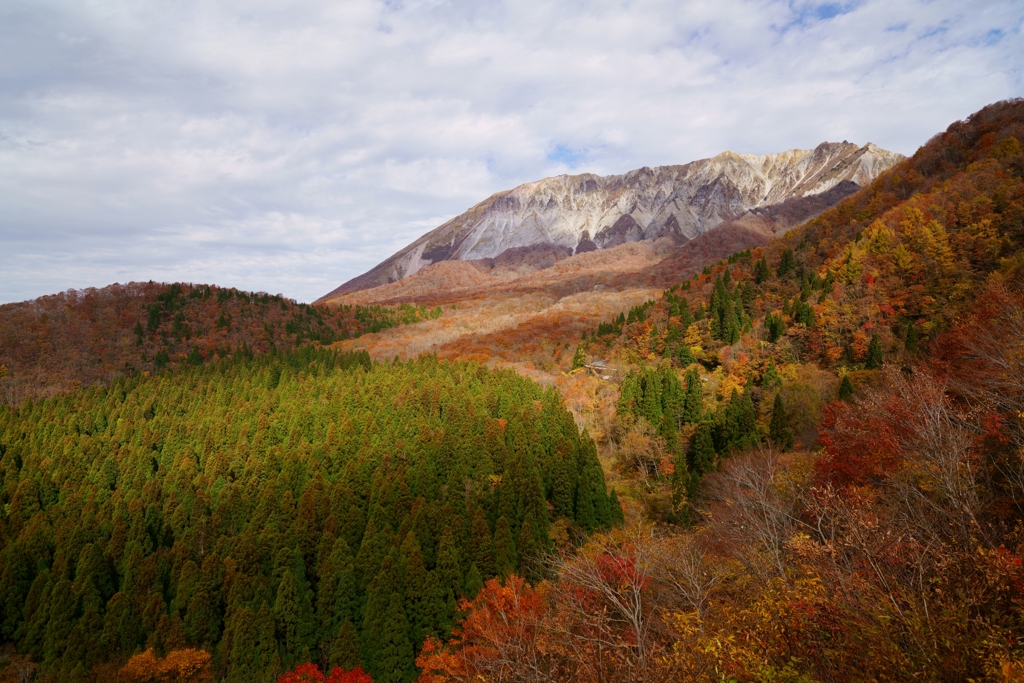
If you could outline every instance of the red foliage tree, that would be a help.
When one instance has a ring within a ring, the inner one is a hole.
[[[339,667],[332,669],[329,675],[325,676],[316,664],[307,663],[298,666],[292,671],[282,674],[278,678],[278,683],[373,683],[373,679],[358,666],[351,670],[345,671]]]

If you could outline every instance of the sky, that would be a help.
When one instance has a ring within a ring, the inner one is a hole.
[[[728,151],[761,154],[845,140],[911,154],[930,137],[991,102],[1024,95],[1024,1],[870,0],[831,3],[739,0],[589,2],[456,0],[288,0],[0,0],[0,304],[62,291],[144,280],[204,283],[274,293],[309,302],[369,269],[414,239],[499,190],[562,173],[620,173],[643,166],[684,163]]]

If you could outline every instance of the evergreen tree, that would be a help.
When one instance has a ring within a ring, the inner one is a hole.
[[[777,393],[774,400],[772,415],[769,430],[769,438],[775,445],[783,450],[787,450],[793,446],[794,438],[793,431],[790,425],[790,421],[784,406],[781,395]]]
[[[373,579],[367,593],[363,624],[360,637],[363,660],[371,671],[378,670],[379,658],[384,636],[385,619],[392,596],[402,596],[402,584],[398,575],[398,567],[393,554],[389,554],[383,561],[378,575]]]
[[[480,507],[476,507],[473,514],[472,531],[472,547],[471,560],[481,574],[485,576],[491,576],[495,574],[494,563],[494,554],[493,541],[484,512]],[[571,490],[568,501],[568,514],[571,515]],[[569,462],[564,457],[561,462]]]
[[[883,356],[881,347],[877,334],[873,334],[869,343],[865,365],[868,370],[876,370],[882,368]]]
[[[584,367],[586,364],[586,342],[580,342],[577,346],[572,362],[572,368],[573,370]]]
[[[796,266],[794,255],[792,249],[786,249],[782,251],[777,272],[778,277],[780,278],[784,277],[794,270]]]
[[[765,257],[763,256],[756,262],[754,270],[754,278],[756,284],[760,284],[766,281],[770,276],[769,268]]]
[[[466,578],[466,597],[472,600],[483,587],[485,581],[475,562],[471,566]]]
[[[609,498],[609,507],[612,524],[618,526],[622,526],[625,521],[623,509],[620,503],[616,490],[612,488]]]
[[[281,662],[287,669],[308,659],[308,652],[314,646],[315,629],[309,588],[304,576],[301,559],[295,563],[295,569],[286,569],[279,585],[273,611],[276,638],[281,650]]]
[[[688,302],[686,298],[680,297],[678,300],[678,311],[674,314],[679,316],[682,329],[684,332],[693,322],[693,317],[690,312]]]
[[[432,632],[433,624],[428,583],[429,578],[422,555],[413,535],[410,531],[403,545],[402,550],[405,567],[405,593],[406,597],[405,610],[409,623],[410,639],[416,648],[421,646],[426,636]]]
[[[640,415],[646,419],[651,425],[657,425],[661,422],[662,413],[661,396],[662,390],[661,375],[654,370],[645,370],[641,377],[642,396],[640,406]]]
[[[524,521],[519,533],[517,552],[519,559],[519,573],[527,578],[534,579],[538,578],[541,561],[541,548],[537,541],[536,525],[531,513]]]
[[[765,318],[764,328],[767,334],[767,340],[771,343],[777,342],[785,333],[785,324],[781,315],[776,315],[773,313],[768,313]],[[785,306],[782,315],[788,315],[788,314]]]
[[[783,386],[782,385],[782,379],[777,370],[774,359],[770,358],[766,369],[763,374],[760,387],[767,390]]]
[[[905,347],[906,351],[913,354],[917,354],[919,351],[918,337],[916,327],[912,321],[908,321],[905,336]]]
[[[355,574],[352,561],[350,548],[344,538],[339,537],[334,542],[330,553],[320,568],[320,581],[316,597],[316,619],[320,632],[320,640],[329,642],[333,640],[342,622],[354,620],[358,606],[356,591]]]
[[[678,344],[675,348],[674,358],[681,368],[686,368],[695,363],[696,361],[689,346],[684,342]]]
[[[102,641],[107,651],[124,656],[131,655],[140,644],[140,638],[143,634],[134,603],[125,593],[116,593],[106,605],[106,612],[104,616]],[[26,602],[26,613],[31,603]]]
[[[463,594],[464,582],[459,551],[455,539],[454,528],[450,525],[445,527],[437,551],[436,566],[442,586],[449,587],[456,597]]]
[[[518,558],[515,541],[508,520],[504,515],[497,520],[494,537],[494,549],[496,573],[503,576],[515,570],[518,565]],[[593,510],[591,505],[591,515],[593,515]],[[578,517],[576,523],[580,523]]]
[[[402,605],[402,598],[397,594],[392,594],[383,622],[383,627],[380,637],[379,653],[374,666],[369,670],[374,680],[380,683],[411,683],[416,675],[413,648],[408,635],[408,624]]]
[[[590,476],[589,467],[585,467],[578,475],[578,483],[576,488],[575,519],[576,524],[587,531],[592,531],[598,527],[598,523],[593,492],[593,488],[590,483]],[[497,532],[496,530],[495,541],[497,556]]]
[[[742,396],[734,389],[729,402],[717,420],[716,439],[716,444],[721,452],[743,450],[755,444],[758,440],[759,436],[756,424],[756,417],[749,392],[745,392]]]
[[[225,680],[229,683],[270,683],[276,679],[276,672],[280,667],[277,644],[274,635],[274,620],[268,605],[264,602],[255,614],[247,608],[240,608],[234,614],[231,621],[232,636],[230,653],[228,659],[228,672]]]
[[[696,369],[692,369],[687,372],[685,379],[686,387],[682,417],[685,423],[692,424],[701,420],[704,412],[703,399],[703,388],[699,373]]]
[[[848,375],[844,375],[839,386],[839,398],[844,401],[851,402],[853,398],[854,389]]]
[[[698,478],[711,471],[714,466],[716,455],[713,442],[711,423],[705,421],[698,424],[691,441],[689,466],[692,482],[694,475]]]
[[[351,621],[345,621],[339,628],[338,632],[331,646],[329,656],[329,665],[332,669],[336,667],[346,671],[361,665],[361,659],[359,638]]]
[[[576,475],[574,457],[562,457],[555,460],[552,481],[552,488],[551,499],[554,515],[571,518],[573,513],[573,497],[576,485]],[[488,575],[493,573],[488,568],[477,559],[477,563],[483,573]],[[478,533],[476,526],[474,526],[474,534]]]
[[[689,483],[690,475],[687,465],[687,455],[685,449],[680,449],[677,453],[674,459],[674,468],[671,479],[672,501],[673,509],[678,511],[685,500]]]

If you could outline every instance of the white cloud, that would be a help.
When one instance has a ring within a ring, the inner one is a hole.
[[[630,2],[319,1],[91,2],[24,0],[0,8],[0,282],[0,302],[129,279],[216,282],[311,300],[375,264],[420,234],[498,190],[560,172],[621,172],[644,165],[681,163],[727,150],[763,153],[845,139],[910,153],[930,136],[988,103],[1021,94],[1024,8],[1014,1],[967,4],[951,0],[837,3],[637,0]]]

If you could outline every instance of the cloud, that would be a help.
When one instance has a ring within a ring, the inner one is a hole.
[[[682,163],[726,150],[763,153],[845,139],[910,153],[932,135],[987,103],[1022,94],[1022,5],[1011,1],[967,5],[956,1],[754,2],[739,0],[584,2],[417,0],[276,3],[263,0],[206,2],[15,0],[0,9],[0,278],[0,301],[15,301],[61,290],[132,280],[185,280],[271,291],[309,301],[371,267],[419,235],[497,191],[559,172],[617,173],[645,165]]]

